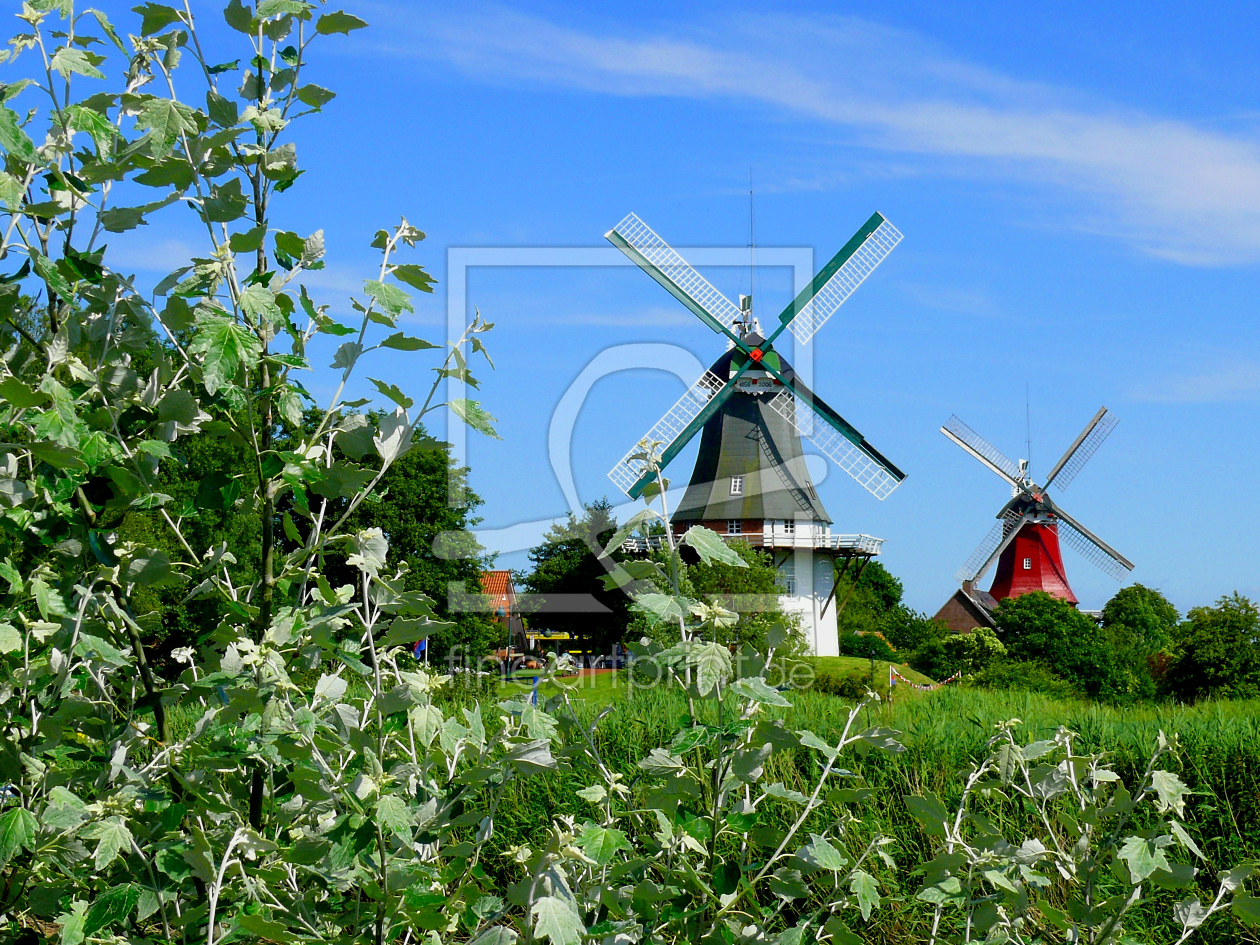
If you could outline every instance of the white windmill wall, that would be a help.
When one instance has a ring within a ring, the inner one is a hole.
[[[833,599],[823,614],[822,609],[831,593],[834,581],[834,560],[832,555],[818,552],[808,547],[798,547],[780,567],[781,580],[787,592],[780,597],[784,611],[800,617],[801,628],[813,654],[817,656],[839,656],[836,614],[836,603]]]

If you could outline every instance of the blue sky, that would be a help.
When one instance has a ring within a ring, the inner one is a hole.
[[[1065,508],[1138,565],[1131,579],[1162,588],[1183,610],[1234,590],[1260,596],[1247,469],[1257,462],[1260,345],[1254,302],[1260,253],[1260,63],[1253,51],[1260,10],[1238,6],[963,3],[739,4],[344,4],[373,28],[323,43],[312,78],[339,93],[324,115],[297,131],[299,163],[307,172],[279,210],[286,227],[326,230],[330,265],[317,281],[322,300],[338,306],[376,269],[370,234],[404,214],[430,235],[415,254],[443,283],[417,310],[417,329],[441,339],[449,247],[604,247],[603,233],[632,210],[675,246],[745,247],[750,168],[756,193],[756,241],[760,247],[812,247],[819,267],[875,209],[885,213],[906,239],[811,343],[817,391],[910,477],[882,504],[833,467],[818,487],[838,530],[885,537],[885,563],[904,580],[909,604],[933,612],[955,587],[953,577],[1009,494],[1001,483],[937,432],[953,412],[1014,459],[1025,456],[1025,387],[1030,395],[1032,470],[1043,476],[1100,404],[1121,418],[1114,433],[1061,499]],[[480,268],[469,271],[467,300],[498,326],[488,340],[498,368],[484,374],[481,400],[500,421],[503,441],[472,441],[468,454],[486,525],[507,548],[568,508],[548,455],[549,424],[566,391],[592,361],[615,346],[651,343],[667,368],[714,360],[723,345],[643,274],[629,268]],[[571,480],[582,502],[615,492],[604,474],[684,390],[671,370],[617,372],[592,386],[573,427]],[[159,278],[197,245],[183,218],[168,216],[116,244],[133,270]],[[1084,607],[1100,607],[1118,585],[1067,550],[1069,577]],[[753,286],[760,308],[777,310],[792,296],[790,272],[760,269]],[[418,356],[397,355],[367,372],[419,391]],[[210,4],[194,4],[223,60],[239,55]],[[704,270],[730,298],[749,284],[745,268]],[[691,450],[671,470],[678,482],[690,474]],[[130,21],[123,5],[104,4],[118,23]],[[523,553],[509,552],[500,563],[523,567]]]

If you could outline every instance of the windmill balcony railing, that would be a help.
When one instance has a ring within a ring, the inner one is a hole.
[[[821,551],[828,551],[847,556],[875,556],[880,554],[884,539],[863,534],[855,535],[845,535],[822,532],[812,534],[789,534],[770,532],[752,533],[721,535],[726,540],[744,540],[754,547],[771,549],[804,548]],[[622,543],[621,550],[627,553],[645,553],[666,547],[666,537],[662,535],[628,538]]]

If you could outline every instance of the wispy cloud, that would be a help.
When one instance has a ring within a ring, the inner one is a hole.
[[[1222,358],[1202,372],[1169,373],[1137,388],[1131,393],[1134,400],[1158,403],[1185,403],[1232,402],[1260,400],[1260,362],[1234,358]]]
[[[735,16],[715,29],[681,27],[630,36],[570,27],[502,7],[463,8],[455,15],[411,6],[378,8],[392,27],[392,53],[441,59],[482,80],[538,83],[626,96],[720,97],[761,103],[774,111],[809,118],[843,130],[846,141],[895,156],[898,163],[924,165],[929,171],[999,176],[1079,194],[1069,224],[1128,240],[1150,253],[1189,264],[1230,264],[1260,261],[1260,143],[1251,138],[1120,107],[1076,90],[1023,81],[959,60],[926,38],[849,17]]]

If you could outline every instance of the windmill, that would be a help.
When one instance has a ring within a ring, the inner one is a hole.
[[[806,469],[801,447],[802,436],[882,501],[905,476],[834,410],[809,391],[773,344],[787,330],[801,346],[807,343],[899,242],[902,234],[876,212],[779,315],[766,336],[754,314],[751,296],[742,296],[736,307],[632,212],[605,236],[712,330],[728,339],[728,348],[643,438],[663,444],[660,468],[664,469],[697,433],[702,433],[698,457],[686,494],[672,515],[672,526],[677,532],[698,523],[773,551],[789,608],[801,613],[803,626],[818,655],[837,654],[836,608],[829,608],[834,591],[835,558],[864,567],[883,542],[865,535],[835,536]],[[638,498],[655,475],[636,454],[636,444],[608,475],[630,498]]]
[[[1038,485],[1029,474],[1027,461],[1013,462],[953,415],[940,431],[1010,486],[1012,497],[997,514],[998,521],[955,576],[963,583],[962,596],[989,611],[998,601],[1040,589],[1074,605],[1079,603],[1067,580],[1060,549],[1061,540],[1118,581],[1135,567],[1130,561],[1083,526],[1047,495],[1051,485],[1063,492],[1115,427],[1118,418],[1104,407],[1100,409],[1047,475],[1044,485]],[[950,613],[951,603],[969,609],[966,600],[956,594],[937,616],[954,626],[958,606]],[[993,584],[987,595],[974,588],[996,559],[997,565]]]

